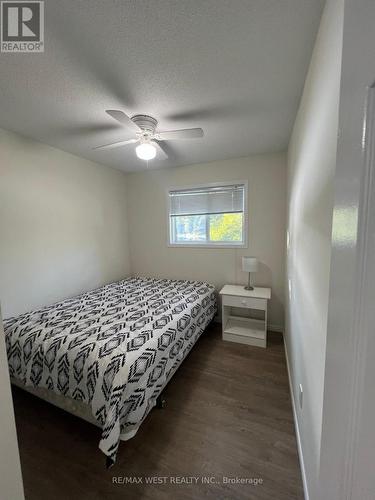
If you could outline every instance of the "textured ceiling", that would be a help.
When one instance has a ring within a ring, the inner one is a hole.
[[[45,0],[45,52],[41,54],[0,54],[0,126],[97,162],[127,171],[143,170],[148,165],[135,157],[134,146],[104,151],[92,151],[95,146],[132,137],[131,133],[105,114],[105,109],[120,109],[131,115],[140,113],[153,115],[159,122],[159,130],[194,127],[203,127],[206,137],[192,141],[174,141],[167,144],[169,161],[155,160],[149,163],[149,168],[181,165],[283,150],[287,147],[321,14],[324,0]]]

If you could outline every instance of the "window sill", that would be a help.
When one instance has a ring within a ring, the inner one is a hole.
[[[167,243],[167,247],[174,248],[206,248],[213,249],[211,248],[222,249],[244,249],[248,248],[248,244],[221,244],[223,243],[215,244],[203,244],[193,243],[195,244],[184,243],[178,244],[180,243]]]

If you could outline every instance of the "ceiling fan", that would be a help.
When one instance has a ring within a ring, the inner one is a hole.
[[[156,119],[147,115],[136,115],[130,118],[123,111],[117,110],[106,110],[106,113],[123,125],[133,130],[135,134],[136,138],[116,142],[96,147],[92,149],[111,149],[137,143],[140,143],[136,148],[136,153],[137,157],[143,160],[150,160],[155,158],[157,154],[163,159],[169,158],[159,142],[165,141],[201,138],[204,134],[202,128],[196,128],[175,130],[159,132],[156,129],[158,123]]]

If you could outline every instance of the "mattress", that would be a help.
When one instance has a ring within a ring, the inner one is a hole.
[[[119,281],[41,309],[12,318],[4,319],[4,326],[10,376],[24,387],[41,389],[76,401],[81,405],[89,406],[93,419],[103,430],[98,448],[114,463],[121,437],[134,435],[142,422],[156,402],[156,398],[189,352],[215,314],[217,307],[214,286],[204,282],[136,277]]]

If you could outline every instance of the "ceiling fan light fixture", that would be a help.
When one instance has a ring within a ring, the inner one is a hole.
[[[136,147],[136,154],[139,159],[146,160],[151,160],[155,158],[156,154],[156,150],[155,146],[149,143],[143,143]]]
[[[127,114],[119,110],[106,110],[106,113],[122,125],[132,128],[136,137],[92,148],[96,150],[111,149],[125,146],[131,144],[140,143],[135,149],[137,158],[146,161],[151,160],[158,156],[158,160],[164,160],[168,159],[168,155],[159,142],[173,140],[196,139],[204,137],[204,131],[200,128],[196,128],[162,131],[157,130],[158,123],[156,119],[148,115],[136,115],[130,118]]]

